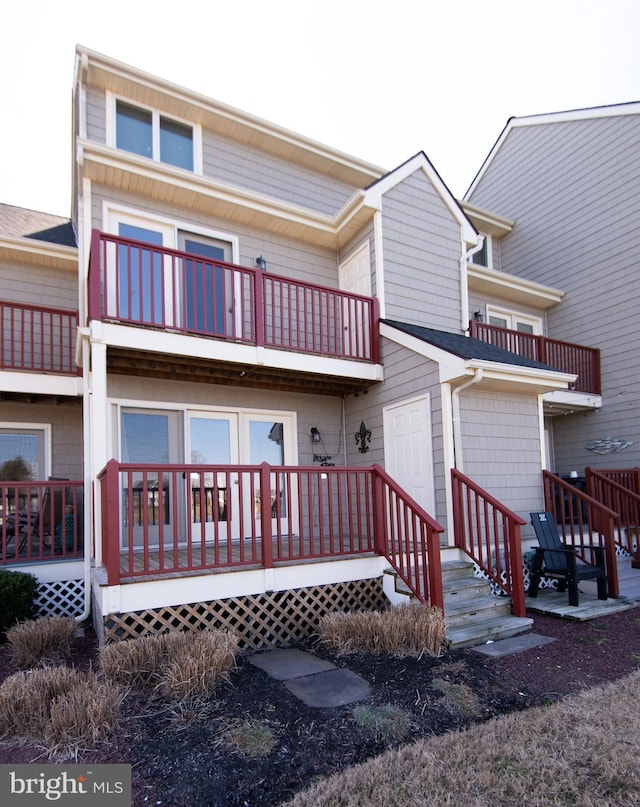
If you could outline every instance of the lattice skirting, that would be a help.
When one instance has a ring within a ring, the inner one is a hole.
[[[52,616],[69,616],[73,617],[82,616],[84,609],[84,579],[40,583],[35,600],[37,615],[41,617]]]
[[[381,610],[388,604],[382,588],[382,577],[364,580],[276,592],[134,612],[106,615],[103,620],[104,639],[106,643],[162,632],[171,629],[198,629],[209,627],[229,630],[238,634],[240,649],[259,649],[265,647],[281,646],[316,633],[320,617],[334,611]]]

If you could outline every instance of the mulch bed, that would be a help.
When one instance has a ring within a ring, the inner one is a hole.
[[[316,780],[380,754],[394,744],[365,735],[354,721],[354,704],[330,709],[307,708],[280,683],[240,657],[237,670],[200,711],[188,714],[129,696],[118,741],[84,754],[83,762],[132,764],[134,807],[151,804],[175,807],[247,807],[277,805]],[[312,638],[299,646],[354,672],[371,682],[371,694],[365,704],[382,706],[390,703],[410,715],[410,732],[403,743],[465,727],[513,711],[553,702],[566,695],[618,679],[640,667],[640,607],[588,622],[577,622],[534,614],[534,632],[557,640],[498,660],[465,648],[437,658],[398,658],[362,652],[339,656]],[[276,738],[275,749],[265,758],[252,758],[223,740],[226,727],[248,720],[268,724]],[[472,690],[480,707],[475,714],[442,696],[442,688],[432,686],[435,679],[456,684],[461,692]],[[38,748],[17,748],[5,743],[0,746],[0,763],[32,761],[43,754]],[[96,659],[96,641],[89,627],[83,640],[78,643],[72,663],[83,668]],[[0,680],[15,671],[8,646],[0,646]]]

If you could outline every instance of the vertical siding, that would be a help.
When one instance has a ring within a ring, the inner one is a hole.
[[[383,196],[383,238],[386,314],[388,318],[453,332],[460,332],[460,268],[459,261],[461,254],[460,228],[423,172],[417,171]]]
[[[597,347],[601,349],[603,408],[597,415],[571,415],[554,420],[557,471],[582,470],[587,464],[618,467],[640,465],[640,355],[637,332],[637,303],[640,291],[640,114],[521,127],[512,130],[469,201],[516,220],[514,231],[502,241],[503,270],[566,290],[565,300],[548,313],[548,334],[553,337]],[[588,453],[585,443],[609,435],[631,440],[635,445],[621,453],[602,456]]]
[[[526,396],[469,389],[460,394],[461,420],[461,436],[464,470],[466,474],[495,497],[528,521],[530,512],[542,505],[541,452],[537,396]]]

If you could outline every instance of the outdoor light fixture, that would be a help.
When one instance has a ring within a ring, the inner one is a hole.
[[[256,258],[256,266],[261,270],[266,270],[266,261],[262,255],[260,255],[260,256]]]
[[[311,427],[310,430],[311,442],[314,443],[320,443],[321,441],[321,435],[317,427]]]
[[[482,323],[483,321],[483,316],[482,312],[479,310],[474,312],[473,317],[476,322]]]

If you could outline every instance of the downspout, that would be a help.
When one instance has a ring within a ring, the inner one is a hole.
[[[81,623],[89,618],[91,605],[91,572],[93,537],[92,523],[93,504],[91,476],[88,472],[90,465],[86,460],[86,449],[83,453],[85,458],[83,462],[83,477],[85,481],[83,497],[83,514],[84,522],[83,527],[84,543],[84,605],[82,614],[75,617],[77,623]],[[91,408],[87,402],[91,395],[90,382],[88,370],[90,363],[88,338],[82,338],[83,376],[83,437],[85,446],[89,445],[91,430]]]
[[[341,413],[342,423],[341,422],[343,440],[342,438],[343,448],[343,464],[347,467],[347,456],[346,433],[346,410],[345,412],[346,395],[343,395],[342,398]]]
[[[475,368],[474,375],[469,381],[458,387],[454,388],[451,394],[452,408],[452,417],[454,444],[454,465],[460,472],[464,473],[462,450],[461,431],[460,408],[459,398],[461,393],[468,388],[479,383],[483,377],[483,368]]]
[[[468,292],[467,263],[471,260],[472,256],[481,250],[484,243],[484,236],[479,235],[479,240],[477,244],[465,253],[463,246],[462,255],[460,261],[460,282],[461,304],[460,315],[461,313],[461,332],[464,334],[469,332],[469,315]]]

